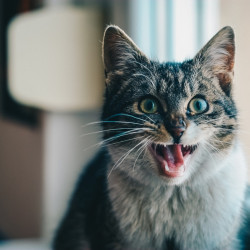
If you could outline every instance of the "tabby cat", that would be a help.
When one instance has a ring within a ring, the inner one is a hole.
[[[57,231],[53,246],[55,250],[103,250],[107,249],[146,250],[238,250],[242,247],[238,235],[242,220],[242,209],[246,184],[246,165],[238,138],[238,126],[237,109],[232,95],[235,52],[234,33],[231,27],[226,27],[219,31],[197,54],[193,59],[178,63],[160,63],[149,59],[118,26],[108,26],[105,32],[103,42],[103,59],[105,68],[106,86],[105,101],[101,120],[105,145],[96,157],[89,165],[80,179],[66,215]]]

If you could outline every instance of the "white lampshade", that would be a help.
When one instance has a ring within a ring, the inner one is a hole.
[[[103,78],[103,72],[101,56],[101,39],[102,35],[101,22],[101,16],[98,10],[91,8],[77,8],[68,6],[57,8],[46,8],[21,15],[17,17],[10,23],[8,35],[8,61],[9,89],[11,94],[15,99],[23,104],[51,111],[76,111],[99,108],[102,102]]]

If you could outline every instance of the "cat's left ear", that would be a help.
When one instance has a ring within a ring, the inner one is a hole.
[[[218,78],[220,85],[222,89],[228,96],[230,95],[234,72],[235,50],[234,33],[231,27],[227,26],[222,29],[202,48],[196,56],[195,59],[200,64],[202,69],[208,72],[210,72]]]
[[[146,57],[140,50],[128,35],[121,29],[117,26],[113,25],[109,25],[106,29],[104,33],[103,44],[103,60],[106,73],[116,70],[123,70],[126,66],[130,65],[134,65],[136,61],[139,61],[143,59],[147,59]]]

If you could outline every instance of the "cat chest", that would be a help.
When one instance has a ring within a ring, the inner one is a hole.
[[[185,249],[185,246],[190,246],[194,244],[202,246],[206,240],[210,244],[217,244],[228,232],[228,228],[232,225],[236,215],[227,213],[228,208],[226,203],[224,207],[222,203],[217,206],[215,202],[198,195],[190,194],[174,194],[170,197],[159,196],[143,197],[137,197],[130,194],[127,198],[120,195],[113,204],[114,211],[118,219],[120,228],[127,241],[133,246],[137,245],[141,248],[151,246],[158,249],[164,249],[167,240],[172,240]],[[215,235],[215,231],[220,232]]]

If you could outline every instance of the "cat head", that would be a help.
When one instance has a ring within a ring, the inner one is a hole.
[[[178,63],[160,63],[149,59],[121,29],[116,26],[108,26],[105,32],[103,42],[103,58],[105,70],[106,93],[102,116],[104,135],[112,161],[112,171],[117,171],[128,177],[151,185],[157,183],[169,185],[180,185],[186,181],[195,179],[199,176],[205,178],[211,176],[220,169],[220,159],[227,157],[232,149],[237,129],[237,111],[232,96],[233,75],[235,47],[234,40],[234,33],[231,27],[226,27],[219,31],[197,54],[193,59]]]

